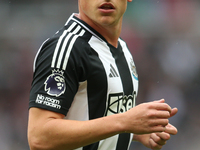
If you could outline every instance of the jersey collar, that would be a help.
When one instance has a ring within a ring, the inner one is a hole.
[[[76,18],[76,13],[73,13],[68,20],[65,25],[69,23],[68,22],[72,20],[76,22],[84,28],[89,32],[92,34],[101,41],[103,42],[104,40],[107,44],[108,43],[106,39],[98,32],[90,26],[85,22],[77,17]]]

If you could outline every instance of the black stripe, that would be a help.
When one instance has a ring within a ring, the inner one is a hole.
[[[122,48],[120,44],[119,43],[119,47],[117,49],[113,47],[111,47],[111,50],[110,48],[112,54],[115,59],[117,67],[119,71],[120,76],[122,81],[124,93],[124,95],[132,95],[134,90],[133,87],[133,83],[129,68],[128,64],[127,63],[126,59],[122,50]]]
[[[90,69],[93,71],[88,71],[92,73],[93,74],[89,74],[87,79],[88,85],[87,89],[88,93],[88,100],[89,116],[89,120],[102,117],[104,115],[106,107],[107,93],[107,79],[105,70],[103,65],[96,51],[95,50],[91,50],[91,52],[88,58],[91,65],[89,65],[88,69]],[[83,150],[97,150],[99,145],[99,142],[89,145],[84,147]]]
[[[113,56],[115,59],[117,67],[119,71],[120,76],[122,81],[123,91],[124,89],[124,95],[128,96],[132,94],[134,90],[132,78],[130,72],[129,67],[128,65],[120,44],[119,42],[119,47],[117,49],[113,47],[111,47],[111,52]],[[130,134],[120,134],[119,136],[116,150],[124,150],[128,149],[129,144],[130,140]]]
[[[91,73],[92,74],[88,75],[88,90],[87,88],[88,94],[89,114],[89,119],[93,119],[103,117],[106,109],[107,93],[107,75],[105,71],[105,69],[96,51],[95,50],[91,50],[91,52],[89,56],[90,61],[89,59],[90,64],[88,68],[88,70],[89,68]]]
[[[130,139],[130,133],[122,133],[121,135],[120,133],[118,140],[116,150],[127,150],[129,145]]]
[[[96,143],[83,147],[83,150],[97,150],[99,145],[99,142]]]

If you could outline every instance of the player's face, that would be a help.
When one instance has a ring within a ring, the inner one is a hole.
[[[81,16],[81,20],[82,19],[87,22],[90,21],[91,21],[97,25],[105,26],[109,26],[116,25],[122,20],[122,17],[126,10],[127,6],[127,1],[130,2],[133,0],[79,0],[79,12]]]

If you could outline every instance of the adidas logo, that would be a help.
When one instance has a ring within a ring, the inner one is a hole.
[[[119,76],[116,71],[114,67],[110,64],[110,72],[109,76],[110,78],[115,77],[119,77]]]

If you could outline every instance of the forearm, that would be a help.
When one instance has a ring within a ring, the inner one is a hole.
[[[115,121],[116,115],[111,117],[106,117],[89,121],[79,121],[63,120],[61,119],[57,120],[53,120],[46,124],[45,126],[46,130],[46,134],[47,134],[50,140],[51,138],[54,142],[51,146],[56,148],[56,150],[60,149],[64,149],[69,148],[67,149],[72,149],[84,146],[98,141],[114,135],[120,133],[120,127],[116,124],[118,123],[114,123],[114,119]]]
[[[117,120],[120,120],[120,114],[118,115],[114,115],[97,119],[88,121],[76,121],[60,119],[54,119],[52,118],[48,120],[45,124],[37,124],[37,130],[36,130],[32,127],[33,131],[29,131],[29,142],[34,143],[29,145],[33,145],[31,150],[40,150],[44,149],[53,150],[68,150],[73,149],[87,145],[98,141],[114,135],[118,134],[122,132],[122,128],[120,124]]]

